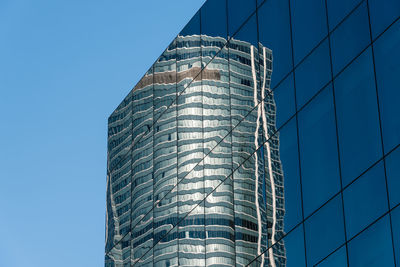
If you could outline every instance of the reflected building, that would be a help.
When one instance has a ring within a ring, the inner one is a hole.
[[[106,215],[105,266],[255,266],[284,267],[323,266],[399,266],[399,258],[400,197],[397,189],[400,157],[399,120],[394,114],[399,110],[397,83],[399,51],[399,1],[388,0],[385,4],[372,0],[346,4],[338,10],[338,1],[246,0],[208,0],[195,15],[110,116],[108,122],[107,202]]]
[[[179,35],[156,62],[109,118],[106,241],[106,266],[240,266],[244,266],[278,240],[283,234],[284,199],[283,194],[283,176],[279,155],[279,137],[272,134],[276,132],[275,120],[276,108],[270,86],[272,71],[272,51],[266,47],[232,38],[228,44],[226,38],[201,35]],[[285,250],[282,240],[280,246],[263,256],[263,266],[285,266]]]

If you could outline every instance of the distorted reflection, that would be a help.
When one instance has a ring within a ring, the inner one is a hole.
[[[228,41],[225,37],[191,33],[177,37],[109,118],[107,196],[106,266],[233,266],[246,266],[257,257],[258,266],[286,266],[286,253],[283,239],[285,206],[284,195],[284,177],[279,148],[279,134],[276,127],[276,106],[271,86],[273,51],[263,44],[232,38]]]

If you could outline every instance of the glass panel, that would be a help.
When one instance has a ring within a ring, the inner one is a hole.
[[[205,209],[206,245],[206,266],[235,266],[235,243],[234,220],[233,189],[233,182],[232,177],[230,172],[225,178],[219,181],[218,185],[212,186],[215,190],[205,199]]]
[[[105,252],[110,251],[115,244],[125,235],[130,231],[130,212],[131,190],[131,164],[130,151],[132,144],[132,91],[111,115],[108,120],[108,152],[107,175],[107,198],[106,221],[106,239]]]
[[[290,0],[293,36],[293,44],[295,65],[311,51],[327,34],[326,12],[324,0],[306,0],[302,1]]]
[[[398,207],[392,211],[391,214],[392,223],[393,235],[394,250],[395,252],[396,266],[399,266],[400,262],[400,207]]]
[[[338,23],[344,19],[346,15],[356,7],[361,1],[359,0],[327,0],[327,1],[329,28],[331,32]]]
[[[304,216],[306,217],[313,211],[319,207],[332,196],[340,190],[340,183],[338,167],[337,145],[336,138],[336,131],[333,106],[332,88],[330,86],[325,89],[304,108],[298,115],[300,150],[300,155],[302,178],[304,209]]]
[[[331,255],[330,255],[325,259],[323,261],[316,265],[318,267],[347,267],[347,258],[346,247],[344,246],[341,248]]]
[[[344,203],[344,207],[346,219],[346,232],[349,240],[369,224],[388,210],[386,187],[383,164],[382,162],[381,162],[363,175],[347,188],[343,191]]]
[[[205,241],[206,236],[205,229],[205,225],[204,220],[205,216],[204,211],[204,201],[200,202],[191,209],[189,214],[186,214],[182,217],[180,217],[180,222],[178,226],[178,235],[179,239],[178,244],[179,262],[178,266],[205,266],[205,252],[206,254]],[[190,195],[187,195],[187,199],[189,203]],[[184,214],[180,214],[180,216]]]
[[[390,203],[390,207],[392,208],[398,204],[400,203],[400,194],[399,190],[400,186],[400,148],[398,148],[390,154],[385,158],[386,166],[386,171],[388,187]]]
[[[393,256],[392,240],[390,230],[389,217],[385,216],[373,225],[368,228],[354,239],[350,241],[348,245],[349,261],[349,265],[353,267],[376,266],[380,266],[391,267],[395,266]]]
[[[304,235],[303,224],[301,225],[288,234],[283,240],[279,242],[281,247],[279,250],[274,253],[275,257],[279,255],[279,264],[275,266],[296,267],[301,267],[306,266],[305,261]],[[278,251],[281,251],[280,254]]]
[[[341,166],[343,186],[345,186],[359,175],[380,158],[382,157],[382,150],[376,93],[371,50],[368,49],[337,77],[334,82],[336,102],[336,111],[337,117]]]
[[[301,107],[324,86],[331,80],[331,72],[329,52],[329,45],[328,40],[326,40],[316,48],[304,61],[304,62],[295,69],[296,94],[297,100],[297,105],[298,109]]]
[[[289,118],[293,116],[295,112],[295,100],[294,93],[295,95],[294,85],[293,74],[290,74],[283,82],[279,84],[279,86],[270,94],[273,94],[273,99],[275,100],[276,110],[276,128],[278,129],[285,123],[289,120]]]
[[[253,153],[241,166],[237,168],[233,175],[234,183],[234,199],[235,221],[235,236],[236,266],[244,266],[252,260],[264,250],[266,250],[268,241],[267,236],[267,221],[261,219],[266,217],[265,210],[266,206],[263,203],[263,199],[262,185],[260,188],[260,182],[262,182],[262,177],[260,180],[258,161],[259,154]]]
[[[202,55],[202,63],[203,67],[207,65],[219,50],[226,44],[227,40],[227,21],[226,0],[207,0],[201,9],[201,27]]]
[[[267,49],[271,50],[273,71],[271,81],[271,88],[274,88],[292,68],[292,59],[290,31],[290,23],[288,1],[272,0],[267,0],[258,11],[259,35],[260,41],[260,45]],[[260,49],[260,55],[264,52]],[[264,65],[262,61],[260,65]]]
[[[384,151],[386,153],[400,143],[400,116],[396,116],[395,114],[400,114],[400,106],[398,103],[398,99],[400,99],[400,90],[398,90],[398,84],[400,69],[399,60],[400,62],[400,22],[397,22],[383,35],[378,39],[374,45],[375,63],[378,87],[378,93],[380,105],[380,110],[383,132]]]
[[[369,0],[369,4],[371,23],[371,27],[373,38],[376,38],[380,34],[396,19],[400,16],[400,2],[397,0],[387,0],[383,1],[377,0]]]
[[[227,0],[228,8],[228,30],[229,28],[228,34],[230,37],[233,36],[238,29],[255,10],[256,8],[256,1],[254,0],[245,0],[247,1],[239,0]]]
[[[338,195],[319,210],[306,221],[305,224],[307,259],[308,266],[312,266],[327,256],[338,247],[345,242],[341,196]]]
[[[349,16],[331,35],[332,62],[333,66],[333,70],[334,76],[342,69],[367,46],[370,42],[370,37],[368,15],[367,9],[366,2],[364,2]],[[354,33],[357,33],[357,37],[355,39]]]
[[[154,255],[154,264],[149,266],[161,267],[178,266],[178,227],[177,227],[165,232],[162,239],[156,244],[153,249]]]
[[[192,81],[195,78],[199,75],[202,66],[201,57],[201,51],[200,28],[200,11],[198,11],[191,20],[180,33],[176,39],[177,49],[177,72],[178,94],[180,94]]]
[[[115,245],[110,251],[106,253],[105,258],[105,266],[108,267],[129,267],[131,263],[131,243],[130,239],[131,239],[130,233],[126,235],[118,242]]]
[[[280,175],[280,182],[284,182],[283,191],[284,189],[284,228],[285,232],[289,231],[302,220],[302,212],[301,193],[299,169],[298,152],[296,122],[296,121],[294,118],[277,133],[277,137],[269,142],[271,146],[275,147],[277,149],[272,154],[276,159],[273,165],[275,168],[275,174],[276,176]]]

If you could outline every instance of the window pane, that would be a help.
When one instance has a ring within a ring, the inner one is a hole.
[[[251,14],[255,11],[256,7],[256,1],[254,0],[245,0],[247,1],[239,0],[228,0],[228,34],[231,38],[239,28]]]
[[[333,70],[334,76],[348,63],[370,43],[370,38],[368,16],[366,2],[362,4],[331,34],[331,42],[332,56]],[[357,37],[353,36],[357,32]]]
[[[400,115],[400,107],[399,103],[400,95],[400,90],[398,90],[398,85],[400,69],[400,49],[400,22],[399,21],[377,40],[374,46],[376,72],[378,87],[378,93],[380,104],[380,111],[382,124],[384,148],[385,153],[389,151],[394,147],[400,143]]]
[[[340,21],[344,19],[345,16],[357,6],[361,1],[362,0],[327,0],[328,15],[329,23],[329,29],[332,31],[337,25]]]
[[[276,107],[276,128],[280,128],[283,124],[287,122],[291,116],[293,116],[295,112],[294,83],[292,73],[272,92]]]
[[[293,41],[295,64],[297,64],[301,59],[305,57],[307,53],[319,43],[327,34],[326,13],[324,0],[306,0],[302,1],[290,0],[293,35]]]
[[[340,190],[340,182],[338,168],[338,162],[335,121],[334,116],[332,90],[331,86],[325,89],[302,110],[298,115],[300,148],[300,155],[302,178],[304,209],[304,215],[307,216],[313,211],[319,207],[332,196]]]
[[[400,203],[400,194],[399,190],[400,186],[400,148],[398,148],[390,154],[385,158],[386,164],[386,170],[388,186],[389,195],[390,203],[390,207],[392,208],[396,205]]]
[[[338,127],[340,155],[343,184],[345,186],[359,175],[380,158],[382,157],[382,151],[375,84],[372,59],[371,50],[368,49],[337,77],[334,82],[335,90],[337,119],[338,123]]]
[[[325,85],[331,80],[331,72],[329,52],[329,47],[328,40],[325,40],[321,45],[316,48],[316,50],[306,58],[304,62],[295,69],[296,94],[297,100],[297,105],[298,109],[301,107],[313,96]]]
[[[384,173],[383,164],[381,161],[380,163],[367,172],[347,188],[343,192],[346,221],[346,227],[348,239],[350,239],[359,232],[388,210],[385,178]]]
[[[346,267],[348,266],[347,263],[346,247],[344,246],[338,250],[334,253],[328,257],[320,263],[315,266],[319,267]]]
[[[227,40],[227,23],[226,0],[207,0],[201,9],[201,27],[202,55],[202,64],[204,68],[208,63],[222,47],[226,44]]]
[[[400,16],[400,1],[396,0],[387,0],[383,1],[379,0],[369,0],[369,4],[371,21],[372,34],[374,38],[382,32],[396,19]]]
[[[277,83],[281,81],[284,76],[292,69],[290,25],[288,1],[274,0],[267,0],[258,11],[259,35],[261,45],[271,50],[272,50],[272,66],[273,71],[271,81],[271,88],[274,88]]]
[[[286,258],[286,264],[278,265],[276,266],[295,267],[305,267],[305,256],[304,239],[304,235],[303,224],[301,224],[284,238],[282,244],[285,250]]]
[[[391,213],[392,223],[393,235],[394,241],[393,239],[395,254],[396,262],[396,266],[399,266],[400,262],[400,207],[398,207],[392,211]]]
[[[354,239],[350,241],[348,246],[349,254],[349,265],[353,267],[378,266],[393,267],[394,265],[392,241],[390,230],[389,217],[385,216]]]
[[[305,223],[307,258],[307,266],[312,266],[317,263],[345,242],[341,196],[338,195],[324,206],[308,219]]]
[[[280,161],[281,161],[284,185],[284,195],[285,211],[284,222],[285,232],[289,231],[302,220],[302,212],[299,169],[298,154],[297,141],[296,120],[294,118],[279,131],[279,149]]]

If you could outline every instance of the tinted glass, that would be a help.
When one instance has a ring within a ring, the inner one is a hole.
[[[383,163],[381,162],[375,166],[344,190],[343,194],[344,202],[344,207],[346,219],[346,232],[349,240],[369,224],[388,210],[385,177]]]
[[[303,224],[299,226],[287,235],[282,242],[286,251],[286,264],[278,265],[276,266],[297,267],[306,267],[305,260],[304,235]]]
[[[308,266],[312,266],[320,261],[328,255],[345,241],[343,219],[341,195],[339,195],[330,201],[307,220],[305,224],[307,259]]]
[[[279,148],[280,158],[283,169],[285,212],[284,223],[286,233],[290,230],[302,220],[301,190],[300,183],[298,152],[297,141],[296,120],[292,119],[289,123],[284,126],[279,132]]]
[[[297,107],[300,108],[301,107],[324,86],[331,80],[331,72],[329,50],[329,45],[328,40],[326,40],[321,44],[306,58],[304,62],[295,69],[296,92],[297,102]]]
[[[273,71],[271,81],[271,88],[274,88],[277,83],[281,81],[284,76],[291,70],[292,66],[290,28],[289,8],[288,1],[272,0],[264,3],[258,11],[259,35],[261,45],[271,50],[272,50],[272,66]]]
[[[364,2],[339,26],[335,30],[331,35],[331,42],[332,56],[333,70],[334,76],[347,64],[363,50],[370,42],[370,38],[368,16],[366,2]],[[352,38],[356,32],[357,34],[357,38]]]
[[[400,207],[398,207],[392,211],[391,214],[392,223],[393,235],[393,239],[395,254],[396,261],[396,265],[397,267],[400,263]]]
[[[222,47],[226,44],[227,38],[227,21],[226,0],[207,0],[201,9],[201,30],[202,52],[202,67],[206,66],[210,61]]]
[[[328,257],[318,264],[315,266],[322,267],[347,267],[347,259],[346,246],[343,246],[332,254],[333,255],[329,255]]]
[[[193,17],[190,21],[180,33],[176,39],[177,53],[177,74],[178,94],[180,94],[185,88],[189,86],[193,79],[199,75],[202,66],[201,55],[201,50],[200,27],[200,11],[198,11]]]
[[[371,50],[368,49],[337,77],[334,82],[335,90],[336,106],[341,166],[343,182],[343,187],[349,183],[380,158],[382,157],[380,130],[373,65]]]
[[[390,230],[389,217],[385,216],[367,229],[358,236],[349,242],[348,246],[349,260],[349,265],[354,267],[375,266],[385,266],[389,267],[394,266],[392,240]]]
[[[302,178],[304,209],[305,216],[307,216],[331,197],[340,190],[340,182],[338,170],[338,163],[335,120],[333,106],[332,88],[330,86],[325,89],[304,108],[298,115],[300,151],[300,155]]]
[[[400,188],[400,149],[398,148],[390,154],[385,158],[386,164],[386,171],[388,186],[389,195],[390,203],[390,207],[392,208],[396,205],[400,203],[400,193],[398,189]]]
[[[370,0],[369,2],[371,22],[371,26],[373,38],[377,37],[380,34],[394,21],[400,16],[400,2],[396,0],[387,0],[383,1],[377,0]]]
[[[332,30],[336,27],[338,23],[344,19],[361,1],[362,0],[327,0],[328,16],[329,25],[329,29]]]
[[[325,0],[308,0],[300,1],[290,0],[292,24],[293,36],[294,58],[296,64],[314,47],[327,35],[327,26],[326,19]]]
[[[252,13],[255,12],[256,6],[256,0],[245,0],[247,1],[239,0],[227,0],[228,8],[228,35],[231,37],[237,32],[239,28]]]
[[[398,90],[398,73],[400,73],[400,66],[398,63],[400,60],[400,50],[398,49],[400,45],[400,22],[399,21],[377,40],[374,46],[376,72],[378,87],[378,93],[380,105],[380,109],[382,124],[384,148],[385,153],[389,151],[394,147],[400,143],[400,116],[394,114],[400,114],[400,106],[398,103],[398,99],[400,99],[400,90]]]
[[[291,118],[295,112],[295,100],[294,93],[295,95],[294,86],[293,76],[291,73],[286,79],[282,81],[272,93],[275,101],[276,107],[276,127],[279,128]]]

